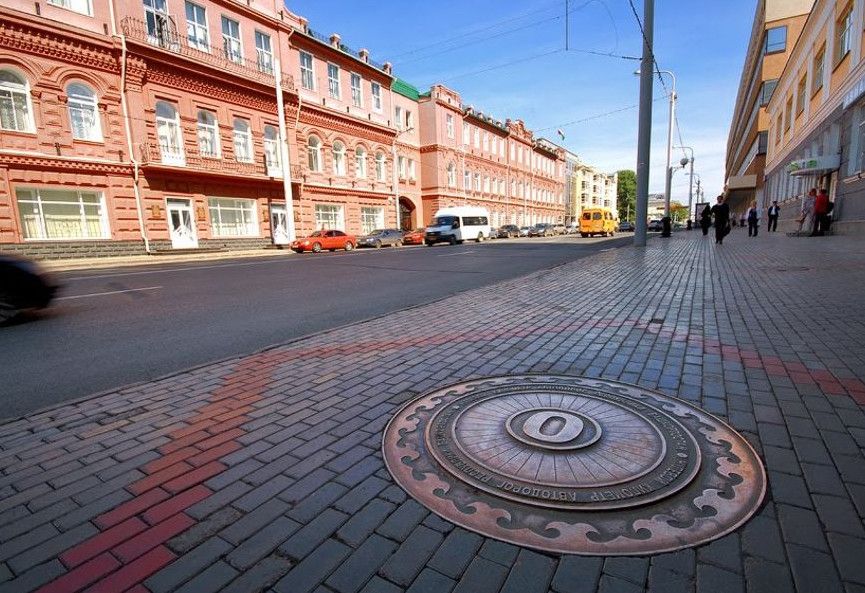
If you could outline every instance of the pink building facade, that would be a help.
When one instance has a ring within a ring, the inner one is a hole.
[[[424,211],[431,216],[437,209],[459,205],[485,206],[490,212],[492,225],[497,226],[505,224],[530,225],[541,222],[558,223],[564,221],[564,150],[547,143],[541,144],[520,120],[497,120],[470,106],[464,106],[458,93],[441,85],[435,85],[420,98],[421,143]]]

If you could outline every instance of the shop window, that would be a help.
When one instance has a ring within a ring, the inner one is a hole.
[[[101,192],[37,188],[33,189],[19,188],[16,193],[23,235],[25,239],[46,240],[69,240],[106,239],[110,238],[108,220]]]
[[[210,197],[208,201],[211,227],[211,232],[214,237],[251,237],[260,235],[256,217],[256,200],[224,198],[216,198]]]
[[[364,234],[369,234],[374,230],[384,228],[385,224],[384,217],[384,208],[380,207],[361,207],[361,232]]]
[[[343,219],[343,209],[341,205],[316,204],[314,208],[315,221],[316,229],[337,230],[341,230],[344,228]]]

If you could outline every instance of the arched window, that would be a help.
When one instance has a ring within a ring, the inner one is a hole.
[[[27,80],[10,70],[0,70],[0,127],[4,130],[27,132],[34,132],[34,127],[32,117],[32,109],[30,101],[29,86]]]
[[[376,168],[376,179],[382,182],[386,180],[386,161],[385,156],[383,152],[377,152],[375,160]]]
[[[95,92],[85,85],[80,83],[72,83],[67,88],[69,114],[74,139],[97,141],[102,140],[102,135]]]
[[[182,136],[178,114],[176,108],[170,103],[163,101],[158,101],[155,106],[157,129],[157,133],[160,149],[162,162],[168,164],[185,164]]]
[[[456,186],[456,168],[454,163],[449,163],[447,167],[447,179],[448,187],[452,188]]]
[[[355,172],[357,178],[367,178],[367,165],[366,161],[367,157],[367,152],[363,146],[357,146],[355,152]]]
[[[219,158],[221,154],[221,149],[218,128],[218,123],[215,114],[206,110],[199,110],[197,116],[197,130],[200,156],[204,157]]]
[[[269,173],[272,177],[274,173],[279,174],[280,164],[280,151],[278,131],[275,126],[269,125],[265,125],[263,130],[264,134],[263,140],[266,164]]]
[[[244,119],[235,118],[233,122],[235,155],[236,160],[242,162],[251,162],[254,160],[251,131],[249,121]]]
[[[335,141],[332,149],[333,165],[333,171],[336,176],[344,176],[346,173],[346,162],[345,147],[343,143],[339,141]]]
[[[310,136],[308,140],[308,167],[310,171],[317,172],[321,171],[321,140],[315,136]]]

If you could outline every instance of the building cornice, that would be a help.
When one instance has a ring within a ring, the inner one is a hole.
[[[45,170],[89,174],[132,175],[132,167],[131,163],[116,162],[78,157],[69,157],[48,155],[36,153],[31,154],[15,151],[0,150],[0,166],[11,167],[25,167],[29,169]]]
[[[375,142],[389,146],[393,144],[396,134],[396,130],[374,123],[355,118],[348,118],[339,113],[332,110],[320,108],[319,106],[305,103],[301,109],[300,116],[300,122],[304,124],[356,136],[360,136]]]

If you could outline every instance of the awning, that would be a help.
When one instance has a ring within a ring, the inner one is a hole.
[[[789,163],[785,168],[788,173],[795,176],[805,175],[820,174],[837,170],[840,166],[840,155],[836,154],[795,160]]]
[[[743,189],[752,189],[756,188],[757,182],[757,178],[756,174],[733,176],[727,178],[726,189],[730,190]]]

